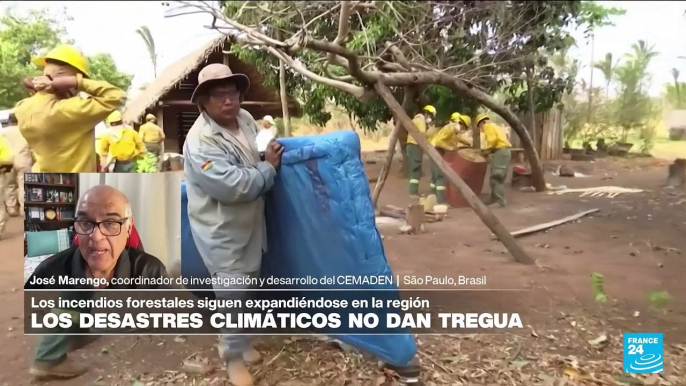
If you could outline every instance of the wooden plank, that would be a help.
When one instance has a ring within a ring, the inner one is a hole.
[[[394,218],[399,219],[404,219],[406,216],[405,212],[400,213],[398,212],[381,209],[380,211],[379,209],[379,214],[382,216]]]
[[[595,213],[601,210],[596,208],[596,209],[589,210],[557,220],[532,226],[513,232],[512,235],[515,238],[531,234],[557,226],[573,221],[590,214]],[[492,239],[498,238],[495,235],[491,235]]]

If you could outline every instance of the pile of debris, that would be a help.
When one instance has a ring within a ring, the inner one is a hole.
[[[387,205],[382,209],[377,210],[377,218],[380,216],[400,220],[404,219],[406,223],[399,228],[402,234],[420,234],[426,232],[424,224],[442,221],[445,217],[448,209],[447,205],[436,205],[436,195],[432,194],[420,200],[420,203],[408,205],[407,209],[405,209],[391,205]]]

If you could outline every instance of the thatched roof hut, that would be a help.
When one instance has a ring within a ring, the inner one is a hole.
[[[233,55],[224,53],[229,47],[230,41],[224,36],[219,36],[165,69],[150,85],[126,105],[123,114],[124,121],[136,125],[143,123],[145,115],[149,113],[156,115],[158,123],[166,131],[165,150],[169,152],[180,152],[187,133],[198,115],[198,108],[190,102],[191,94],[197,84],[197,75],[204,66],[211,63],[227,63],[235,73],[244,73],[251,79],[251,86],[245,97],[242,107],[251,113],[257,120],[268,114],[277,117],[283,114],[278,90],[264,86],[260,74],[255,67],[239,60]],[[302,114],[296,102],[289,100],[289,111],[292,116],[298,116]]]

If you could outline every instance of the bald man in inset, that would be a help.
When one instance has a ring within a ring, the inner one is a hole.
[[[25,284],[25,289],[88,289],[94,286],[68,287],[57,282],[53,285],[36,284],[37,279],[64,276],[79,278],[97,278],[109,281],[114,278],[134,278],[141,277],[152,278],[169,277],[165,267],[159,259],[140,250],[126,247],[131,233],[134,221],[131,207],[125,195],[113,187],[106,185],[99,185],[90,189],[79,199],[74,227],[78,237],[78,245],[50,257],[39,265]],[[80,336],[51,335],[41,337],[30,373],[39,378],[51,377],[70,378],[84,374],[88,368],[69,359],[66,354],[93,342],[98,336]],[[170,288],[165,286],[149,285],[111,285],[97,287],[103,289],[143,289]],[[64,292],[81,297],[92,295],[94,292]],[[79,333],[78,325],[75,329],[69,329],[64,333]],[[72,311],[89,312],[85,308]]]

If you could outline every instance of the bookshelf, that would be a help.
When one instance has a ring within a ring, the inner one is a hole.
[[[78,199],[78,174],[68,173],[26,173],[24,181],[25,187],[24,191],[25,197],[24,209],[25,221],[25,231],[46,231],[72,228]]]

